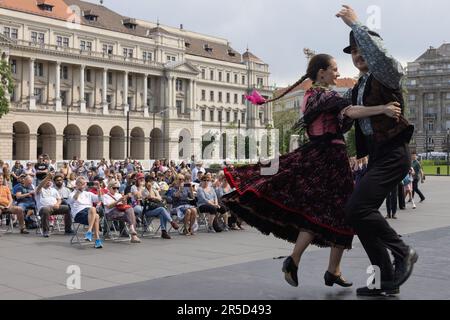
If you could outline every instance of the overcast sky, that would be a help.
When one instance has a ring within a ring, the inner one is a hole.
[[[291,84],[304,74],[306,67],[306,60],[303,54],[303,48],[308,47],[319,53],[328,53],[336,57],[342,77],[348,76],[353,77],[358,73],[353,66],[349,57],[342,52],[343,47],[347,46],[349,29],[341,20],[335,17],[342,4],[349,4],[355,8],[362,22],[381,29],[374,29],[381,34],[391,54],[404,64],[417,58],[430,46],[438,47],[445,42],[450,42],[450,2],[446,0],[413,1],[407,0],[351,0],[347,1],[325,0],[206,0],[104,0],[104,5],[123,15],[153,21],[160,20],[161,24],[177,27],[181,24],[188,30],[217,36],[228,39],[234,48],[242,53],[248,45],[252,52],[270,65],[271,83],[280,86]],[[90,0],[90,2],[99,3],[99,1]]]

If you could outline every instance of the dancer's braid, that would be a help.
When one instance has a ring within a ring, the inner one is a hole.
[[[282,98],[292,91],[295,88],[309,78],[309,76],[310,75],[306,74],[295,83],[287,89],[284,93],[277,97],[266,101],[266,103],[268,103],[276,101]]]
[[[299,85],[309,78],[315,83],[317,79],[317,75],[320,70],[327,70],[330,65],[330,61],[334,58],[327,54],[318,54],[313,56],[309,62],[308,66],[307,73],[294,84],[288,88],[285,92],[278,97],[271,99],[266,101],[266,103],[277,101],[285,96],[293,90]]]

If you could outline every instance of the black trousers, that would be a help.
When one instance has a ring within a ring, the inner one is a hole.
[[[208,213],[212,215],[217,215],[217,213],[224,214],[228,211],[227,210],[224,206],[221,206],[218,208],[212,205],[208,204],[204,204],[199,207],[200,212],[203,213]]]
[[[406,208],[405,195],[404,191],[404,187],[402,183],[399,183],[398,186],[398,205],[399,209],[404,209]]]
[[[419,181],[420,180],[413,180],[413,191],[412,195],[414,199],[415,194],[417,193],[419,196],[422,202],[425,198],[425,197],[419,189],[418,187]]]
[[[386,199],[386,203],[387,213],[388,217],[394,217],[397,212],[397,198],[398,186],[395,186],[393,190],[390,191]]]
[[[346,207],[346,217],[349,224],[353,227],[359,238],[373,266],[377,266],[380,268],[382,281],[392,281],[394,278],[394,270],[390,255],[387,249],[390,250],[396,259],[403,259],[407,254],[409,247],[401,240],[396,231],[393,230],[380,212],[379,209],[390,192],[399,184],[409,171],[411,161],[408,144],[399,143],[395,145],[385,146],[376,152],[370,154],[369,159],[369,166],[367,172],[356,187]]]

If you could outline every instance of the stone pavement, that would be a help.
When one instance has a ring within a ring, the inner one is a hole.
[[[70,247],[68,237],[55,235],[46,240],[33,234],[26,236],[2,234],[0,241],[0,299],[40,299],[45,298],[68,299],[354,299],[354,289],[332,289],[324,287],[322,278],[327,264],[328,251],[311,247],[303,260],[300,274],[301,288],[291,288],[283,282],[280,270],[282,261],[272,258],[288,255],[292,248],[291,244],[272,237],[266,237],[253,230],[215,234],[201,233],[194,237],[175,236],[171,241],[147,238],[139,245],[107,242],[104,249]],[[418,206],[417,210],[410,209],[399,212],[399,220],[389,222],[410,243],[417,247],[421,256],[413,277],[402,289],[401,298],[450,299],[449,275],[450,213],[450,177],[429,177],[421,189],[427,197],[426,201]],[[366,276],[365,271],[369,262],[359,243],[355,240],[355,249],[346,254],[343,263],[344,274],[358,285],[364,285]],[[81,290],[66,289],[67,267],[75,264],[81,268]],[[418,297],[417,288],[428,288],[427,295]]]

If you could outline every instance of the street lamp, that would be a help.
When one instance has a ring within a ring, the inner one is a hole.
[[[126,139],[126,157],[129,158],[129,131],[130,113],[130,109],[128,105],[126,108],[127,117],[126,122],[127,120],[127,127],[126,132],[127,130]]]
[[[241,121],[242,120],[238,120],[238,138],[237,138],[238,144],[239,146],[240,137]],[[243,144],[244,154],[244,161],[246,158],[246,138],[244,138],[243,142],[244,146]],[[238,161],[240,161],[239,148],[238,149]]]
[[[450,161],[449,157],[450,155],[450,128],[448,128],[447,131],[447,176],[449,176],[450,174]]]

